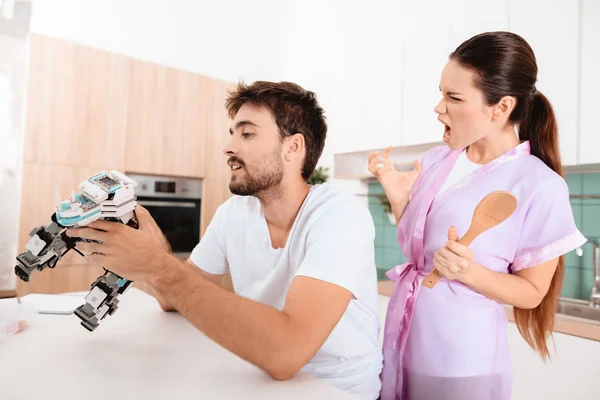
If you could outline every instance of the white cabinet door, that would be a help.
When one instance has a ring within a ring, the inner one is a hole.
[[[405,9],[402,19],[404,27],[403,77],[402,108],[402,146],[436,142],[441,142],[443,138],[444,127],[437,119],[434,108],[440,99],[439,84],[442,71],[452,50],[450,40],[451,25],[448,16],[450,8],[449,2],[427,0],[416,2],[405,2]]]
[[[335,9],[335,27],[339,36],[338,47],[330,51],[335,51],[337,64],[333,67],[331,58],[326,54],[315,63],[324,63],[326,68],[335,68],[330,80],[330,87],[334,89],[331,95],[331,103],[326,111],[326,115],[331,116],[330,120],[331,136],[335,138],[336,153],[381,149],[388,146],[400,146],[402,142],[401,126],[402,110],[402,27],[398,20],[401,10],[397,3],[372,3],[360,1],[347,1],[340,4],[340,8]],[[324,40],[317,37],[315,41]]]
[[[405,32],[403,95],[403,145],[412,145],[443,141],[443,126],[438,120],[434,108],[441,98],[439,83],[443,67],[447,63],[449,54],[460,44],[475,35],[487,31],[506,30],[508,26],[507,0],[458,0],[453,2],[433,1],[419,2],[408,7],[405,24],[413,32]]]
[[[451,35],[451,45],[453,50],[463,42],[476,35],[481,33],[495,31],[504,31],[508,30],[508,0],[452,0]]]
[[[600,0],[582,0],[581,54],[580,71],[581,75],[580,86],[581,90],[580,97],[580,164],[600,163],[600,130],[598,122],[598,115],[600,111]]]
[[[535,54],[538,66],[538,82],[536,86],[549,100],[554,108],[558,124],[560,146],[563,165],[575,165],[578,161],[578,122],[579,100],[578,86],[579,78],[579,2],[562,0],[531,0],[525,1],[509,0],[509,30],[523,37],[529,43]]]

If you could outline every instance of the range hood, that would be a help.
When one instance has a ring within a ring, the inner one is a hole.
[[[369,172],[367,167],[369,154],[380,149],[375,149],[356,152],[340,153],[334,155],[334,178],[339,179],[353,179],[364,180],[373,178],[373,175]],[[424,153],[433,148],[439,146],[445,146],[444,142],[434,142],[430,143],[408,146],[403,146],[393,147],[389,157],[395,168],[401,171],[407,171],[412,169],[414,164],[414,159],[421,158]]]

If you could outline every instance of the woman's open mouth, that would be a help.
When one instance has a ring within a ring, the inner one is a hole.
[[[449,138],[450,140],[451,133],[451,129],[448,125],[444,124],[445,128],[443,138],[444,142],[448,142]]]

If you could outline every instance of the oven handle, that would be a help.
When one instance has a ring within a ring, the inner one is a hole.
[[[142,200],[138,200],[138,203],[143,206],[160,207],[186,208],[196,208],[196,203],[192,202],[180,202],[160,201]]]

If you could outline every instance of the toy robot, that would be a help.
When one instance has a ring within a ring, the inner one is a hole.
[[[48,225],[36,227],[28,234],[31,238],[26,246],[27,251],[17,255],[16,275],[27,283],[34,270],[42,270],[47,267],[54,268],[62,257],[70,250],[74,250],[83,256],[76,248],[76,244],[86,239],[68,237],[66,233],[67,228],[77,226],[81,227],[99,219],[118,222],[138,228],[134,210],[138,202],[134,190],[138,183],[117,171],[112,170],[102,172],[79,184],[80,194],[73,194],[71,198],[60,203],[51,218],[52,222]],[[132,282],[106,269],[105,273],[94,281],[83,305],[75,309],[75,314],[82,320],[80,324],[90,331],[94,330],[106,315],[112,315],[117,309],[118,297],[128,289]]]

